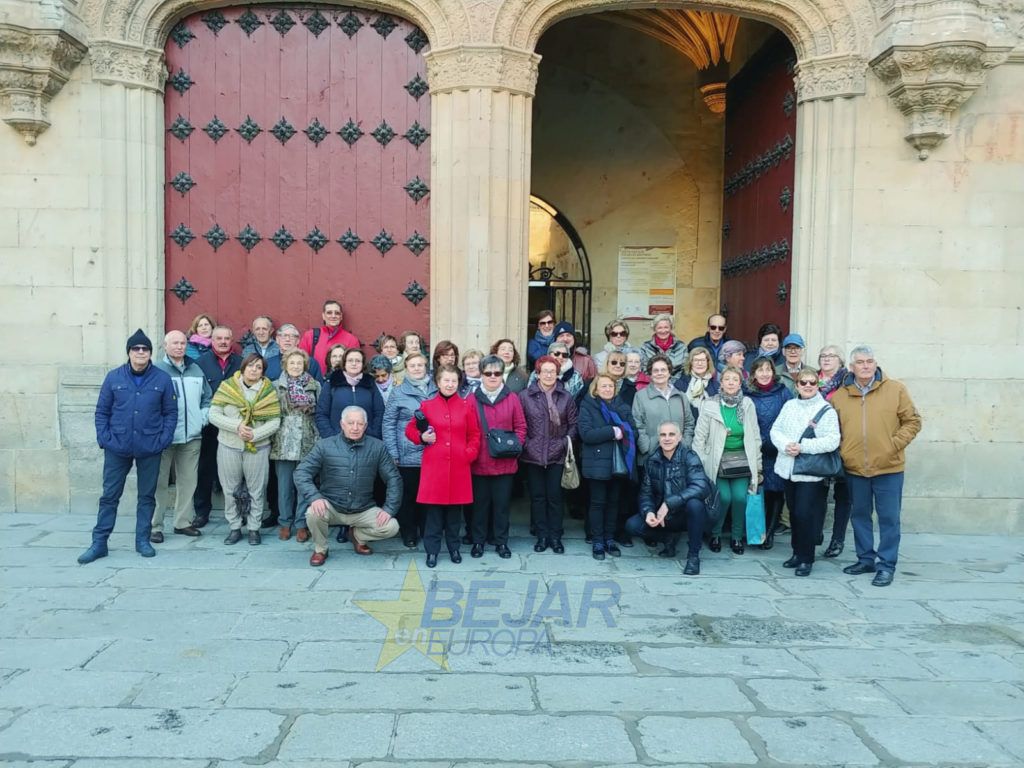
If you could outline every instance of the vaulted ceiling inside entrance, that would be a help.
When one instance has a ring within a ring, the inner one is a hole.
[[[716,114],[723,114],[725,109],[725,86],[729,76],[729,68],[740,20],[737,16],[718,12],[677,9],[648,9],[607,13],[600,16],[608,21],[638,30],[670,46],[688,58],[700,72],[700,92],[710,111]]]

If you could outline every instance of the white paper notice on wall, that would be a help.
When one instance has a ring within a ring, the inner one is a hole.
[[[619,250],[618,269],[618,316],[627,319],[651,318],[660,313],[674,314],[676,302],[676,252],[673,247],[661,246],[621,246]]]

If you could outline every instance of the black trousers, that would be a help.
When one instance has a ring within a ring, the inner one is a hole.
[[[555,464],[545,467],[533,464],[527,464],[527,478],[531,501],[531,516],[537,539],[561,539],[564,531],[563,524],[563,501],[561,483],[563,464]]]
[[[416,502],[420,480],[421,468],[400,466],[399,470],[403,483],[403,492],[401,504],[397,514],[397,518],[400,526],[400,534],[404,542],[423,539],[425,524],[425,511],[422,506]]]
[[[800,563],[813,563],[815,559],[815,551],[817,538],[822,529],[826,506],[827,485],[823,481],[807,482],[786,481],[786,498],[790,511],[791,537],[793,553]]]
[[[631,535],[663,541],[672,536],[677,536],[685,529],[688,533],[688,557],[700,556],[703,534],[709,526],[707,508],[702,499],[689,499],[681,509],[670,510],[666,517],[664,527],[653,528],[647,525],[643,515],[637,513],[627,520],[625,530]]]
[[[208,424],[202,431],[200,453],[197,470],[197,483],[193,498],[194,509],[196,517],[209,517],[212,509],[212,499],[214,484],[217,479],[217,466],[218,428]]]
[[[448,550],[451,554],[460,550],[460,539],[459,530],[462,517],[462,505],[428,505],[426,511],[425,531],[423,537],[424,551],[428,554],[439,554],[442,540],[446,540]]]
[[[489,528],[492,532],[496,545],[507,545],[508,541],[510,516],[510,504],[514,477],[513,473],[503,475],[472,475],[473,498],[472,511],[472,535],[474,544],[484,544],[488,536]]]
[[[590,503],[588,515],[589,531],[595,544],[602,543],[612,539],[619,530],[619,509],[621,490],[624,482],[616,477],[608,480],[591,479],[587,481],[590,486]]]
[[[841,542],[845,540],[847,529],[851,514],[852,502],[849,488],[845,476],[833,479],[829,482],[833,490],[834,504],[834,519],[831,540]],[[826,502],[827,500],[827,489],[826,491]]]

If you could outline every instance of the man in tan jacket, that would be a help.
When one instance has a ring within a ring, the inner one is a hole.
[[[922,421],[904,384],[886,377],[879,368],[870,347],[860,346],[853,349],[850,356],[850,373],[831,399],[839,417],[842,436],[840,450],[852,499],[851,521],[853,526],[858,562],[843,569],[848,574],[876,573],[872,585],[882,587],[892,584],[897,561],[900,536],[900,519],[906,448],[921,429]],[[872,515],[873,508],[878,518],[879,540],[875,549]]]

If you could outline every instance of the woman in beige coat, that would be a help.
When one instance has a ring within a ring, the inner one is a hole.
[[[731,511],[732,526],[731,547],[734,553],[743,555],[746,524],[745,514],[747,494],[756,493],[761,481],[761,438],[754,404],[742,393],[742,371],[733,367],[727,367],[720,376],[720,393],[701,402],[692,447],[701,460],[706,474],[715,481],[720,497],[720,512],[713,528],[709,548],[714,552],[721,551],[721,534],[726,512]]]

